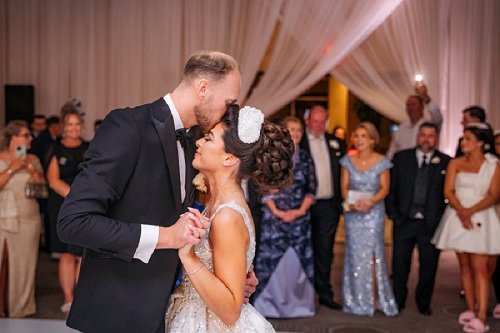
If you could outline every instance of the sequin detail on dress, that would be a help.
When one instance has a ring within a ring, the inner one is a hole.
[[[385,261],[384,250],[385,207],[383,202],[378,202],[369,212],[350,211],[345,213],[345,222],[346,236],[343,281],[343,311],[355,314],[373,316],[376,302],[376,308],[381,311],[387,316],[394,316],[398,314],[398,309],[389,280]],[[362,172],[355,167],[347,154],[340,160],[340,164],[349,171],[349,190],[377,193],[380,188],[380,173],[392,167],[391,162],[385,158],[375,165],[367,170]],[[373,292],[373,270],[375,266],[376,284],[377,290]]]
[[[218,332],[233,333],[240,332],[271,333],[275,331],[269,322],[249,304],[243,304],[240,317],[236,323],[230,326],[226,326],[206,305],[197,292],[190,280],[183,271],[182,279],[180,284],[171,296],[168,309],[166,315],[166,333],[201,332],[214,333]],[[214,273],[213,264],[212,251],[209,244],[209,233],[214,216],[222,209],[226,207],[232,208],[241,214],[249,231],[250,237],[250,243],[247,253],[247,272],[252,263],[255,253],[255,238],[253,229],[247,211],[232,201],[218,207],[216,211],[210,219],[210,226],[200,244],[195,247],[195,253],[210,271]]]

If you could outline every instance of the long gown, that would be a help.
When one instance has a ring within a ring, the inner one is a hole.
[[[398,314],[397,304],[390,284],[385,261],[384,250],[385,206],[383,201],[376,203],[371,210],[365,213],[353,210],[344,213],[345,219],[345,229],[346,235],[343,280],[343,312],[361,315],[373,316],[375,309],[375,295],[377,303],[377,309],[381,311],[387,316],[394,316]],[[347,154],[340,160],[340,164],[349,171],[349,190],[376,193],[380,188],[380,173],[392,167],[392,163],[385,157],[378,163],[364,172],[359,171],[354,165]],[[377,289],[374,293],[373,286],[374,268],[375,270]]]
[[[183,271],[181,282],[171,296],[166,315],[166,332],[171,333],[182,333],[191,332],[210,333],[229,332],[233,333],[240,332],[271,333],[275,332],[271,324],[250,304],[243,304],[240,316],[236,323],[230,326],[226,326],[206,305],[197,292],[190,280]],[[250,238],[250,243],[246,257],[248,271],[255,255],[255,238],[253,229],[247,211],[232,201],[219,206],[210,219],[210,225],[217,213],[223,208],[227,207],[235,210],[243,216],[245,224],[249,230]],[[195,246],[195,252],[202,262],[212,273],[214,273],[212,251],[209,242],[210,226],[200,244]]]
[[[253,303],[256,309],[266,317],[277,318],[309,317],[315,315],[314,263],[311,232],[310,215],[309,211],[303,216],[289,223],[285,223],[271,212],[268,206],[264,204],[261,224],[260,247],[255,263],[255,273],[259,281],[254,297]],[[314,165],[310,156],[305,150],[300,149],[294,157],[294,182],[291,187],[276,194],[265,196],[262,201],[273,199],[277,208],[283,211],[300,208],[305,196],[314,196],[316,189],[316,183]]]
[[[450,249],[458,252],[475,253],[494,255],[500,254],[500,220],[495,209],[495,205],[471,215],[471,219],[476,227],[470,230],[463,228],[459,218],[455,209],[448,204],[439,225],[431,241],[438,249]],[[487,153],[478,173],[460,172],[456,174],[455,185],[455,194],[464,208],[469,208],[487,196],[491,180],[494,174],[498,159],[492,155]]]
[[[35,292],[35,280],[41,225],[41,218],[37,199],[25,197],[25,184],[32,178],[30,173],[24,168],[15,173],[0,191],[0,264],[3,257],[4,243],[7,242],[9,264],[8,273],[8,307],[9,317],[25,317],[36,313]],[[9,168],[10,161],[0,159],[0,173]],[[44,173],[41,164],[37,158],[33,163],[37,172]]]

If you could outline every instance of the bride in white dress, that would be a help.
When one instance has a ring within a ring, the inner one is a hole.
[[[246,107],[238,111],[238,106],[234,105],[229,107],[224,117],[205,137],[197,141],[197,149],[193,163],[194,167],[202,172],[208,181],[212,199],[205,209],[204,215],[210,218],[210,226],[198,246],[185,246],[179,250],[179,256],[183,265],[183,273],[181,283],[172,295],[166,316],[166,332],[274,332],[272,325],[249,304],[244,304],[244,293],[246,276],[254,257],[255,251],[254,225],[240,185],[242,179],[251,177],[262,192],[286,187],[293,182],[292,168],[293,142],[288,132],[284,128],[268,122],[264,122],[264,116],[258,109]]]

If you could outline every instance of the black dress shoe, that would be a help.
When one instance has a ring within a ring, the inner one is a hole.
[[[321,299],[320,297],[319,302],[319,304],[322,305],[324,305],[332,309],[337,310],[342,310],[342,306],[334,301],[330,299]]]
[[[432,314],[432,310],[428,307],[426,308],[420,308],[419,311],[422,315],[431,316]]]

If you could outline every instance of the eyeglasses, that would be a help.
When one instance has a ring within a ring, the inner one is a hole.
[[[20,134],[14,135],[18,137],[23,137],[27,139],[28,139],[32,136],[31,135],[30,133],[23,133],[25,134]]]

